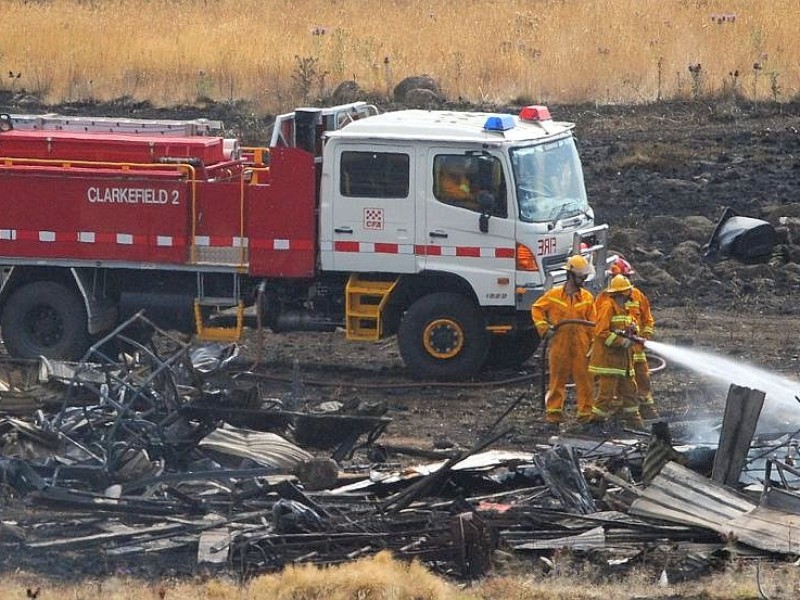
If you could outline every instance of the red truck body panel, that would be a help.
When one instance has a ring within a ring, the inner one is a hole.
[[[250,271],[252,275],[281,277],[311,278],[315,274],[317,253],[316,179],[314,157],[305,151],[293,148],[272,148],[270,155],[270,170],[268,187],[252,186],[246,218],[250,243]]]
[[[81,133],[62,131],[20,130],[5,132],[0,136],[0,156],[6,157],[114,162],[147,163],[166,157],[185,158],[197,158],[207,165],[224,161],[223,139],[216,137],[162,137],[116,134]]]
[[[118,173],[76,170],[74,174],[66,175],[63,169],[28,167],[19,169],[0,168],[0,256],[11,257],[53,259],[80,259],[181,264],[187,262],[186,247],[189,220],[186,207],[187,184],[176,179],[150,174],[120,177]]]
[[[221,138],[168,138],[46,131],[9,131],[0,134],[0,258],[131,263],[146,263],[152,268],[193,267],[247,272],[258,277],[306,278],[314,276],[316,261],[316,193],[314,157],[295,148],[275,149],[270,156],[270,169],[258,173],[258,184],[252,184],[245,162],[223,158]],[[192,182],[187,168],[148,165],[160,156],[200,159],[205,168],[196,168]],[[65,161],[90,161],[97,164],[76,166]],[[224,259],[215,259],[215,249],[223,250]],[[110,163],[136,163],[124,169]]]

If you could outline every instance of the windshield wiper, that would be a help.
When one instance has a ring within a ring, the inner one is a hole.
[[[550,225],[550,229],[554,228],[558,222],[568,211],[577,210],[577,213],[569,216],[577,216],[582,215],[587,216],[587,211],[582,209],[574,202],[568,202],[558,206],[555,216],[549,218]]]
[[[558,207],[558,210],[554,217],[550,217],[548,220],[553,222],[554,226],[556,222],[558,222],[567,210],[571,205],[571,203],[564,203]]]

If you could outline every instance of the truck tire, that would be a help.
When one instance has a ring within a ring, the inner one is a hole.
[[[39,356],[56,359],[69,360],[79,360],[91,345],[91,339],[87,329],[87,316],[84,304],[74,291],[60,284],[46,281],[40,281],[27,284],[21,287],[12,294],[5,305],[0,323],[3,340],[9,353],[14,357],[25,358],[35,358]]]
[[[540,338],[533,330],[505,335],[495,335],[491,337],[488,355],[484,367],[498,369],[509,369],[518,368],[532,356],[540,344]]]
[[[451,293],[435,293],[423,297],[413,303],[404,316],[398,331],[398,342],[401,355],[405,363],[415,377],[445,380],[469,378],[477,373],[485,360],[489,347],[489,336],[479,307],[462,295]]]

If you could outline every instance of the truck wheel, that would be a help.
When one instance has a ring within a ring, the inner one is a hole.
[[[67,360],[79,360],[90,346],[91,341],[87,328],[87,317],[85,307],[80,298],[69,288],[53,282],[40,281],[26,284],[13,293],[5,305],[0,323],[2,330],[2,336],[8,351],[13,357],[28,358],[35,358],[42,355],[48,358]]]
[[[513,334],[501,335],[492,335],[490,343],[489,352],[484,366],[496,369],[507,369],[518,368],[530,358],[539,346],[540,340],[537,334],[532,331],[526,331]]]
[[[474,376],[483,364],[489,348],[489,338],[480,309],[472,302],[462,295],[450,293],[435,293],[421,298],[414,303],[405,314],[399,328],[398,339],[401,356],[414,375],[422,378],[445,379],[460,379]]]

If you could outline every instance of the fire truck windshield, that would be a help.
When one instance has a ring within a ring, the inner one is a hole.
[[[574,140],[571,136],[540,144],[514,147],[510,151],[510,155],[515,185],[519,217],[523,222],[548,222],[571,217],[584,213],[589,209],[585,190],[582,169]]]

